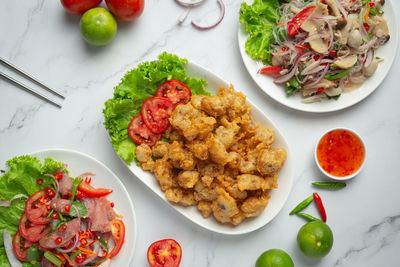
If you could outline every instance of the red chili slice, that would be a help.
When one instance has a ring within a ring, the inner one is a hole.
[[[39,242],[39,241],[42,237],[50,232],[50,228],[48,226],[46,229],[46,225],[37,225],[33,224],[33,226],[28,226],[26,225],[28,221],[28,220],[25,214],[22,214],[19,224],[19,232],[22,237],[29,241],[33,243]]]
[[[150,146],[150,147],[154,145],[156,142],[161,140],[162,136],[161,134],[157,134],[153,133],[148,129],[143,120],[141,114],[135,116],[131,121],[128,128],[128,134],[131,139],[137,144],[139,144],[139,145],[144,143]]]
[[[141,110],[142,118],[145,124],[150,131],[154,133],[161,133],[169,127],[170,123],[169,118],[174,108],[174,104],[168,98],[155,96],[150,98],[143,102]]]
[[[288,33],[290,36],[294,36],[298,33],[299,33],[301,26],[311,14],[315,8],[315,6],[310,6],[305,8],[296,15],[292,20],[287,23],[287,29]]]
[[[185,104],[189,102],[192,94],[190,88],[185,84],[177,80],[168,80],[160,85],[157,90],[155,96],[163,97],[167,98],[172,101],[175,107],[179,104]]]
[[[30,196],[27,201],[25,205],[25,213],[28,220],[33,223],[41,225],[46,224],[50,222],[50,220],[46,217],[48,213],[46,206],[38,203],[39,198],[43,196],[46,196],[46,191],[44,190],[39,190]]]
[[[259,71],[260,74],[264,74],[268,75],[273,76],[279,75],[280,73],[283,69],[282,67],[278,66],[268,66],[261,68]]]

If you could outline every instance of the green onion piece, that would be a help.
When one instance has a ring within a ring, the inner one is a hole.
[[[71,192],[72,196],[71,195],[70,199],[72,202],[75,198],[75,197],[77,190],[78,186],[82,183],[83,179],[81,178],[75,178],[74,180],[73,178],[73,183]]]
[[[315,182],[311,184],[317,187],[333,189],[340,189],[346,187],[346,183],[340,182]]]
[[[108,253],[108,245],[106,241],[101,237],[98,237],[99,242],[102,244],[107,251]]]
[[[80,250],[75,251],[77,252],[72,253],[70,257],[71,261],[74,261],[75,259],[81,252]]]
[[[51,262],[56,265],[56,266],[61,267],[62,263],[62,262],[59,258],[49,251],[45,251],[44,256],[46,258]]]
[[[342,72],[335,75],[331,75],[329,74],[324,77],[326,79],[331,81],[334,80],[341,78],[349,74],[350,70],[346,70]]]

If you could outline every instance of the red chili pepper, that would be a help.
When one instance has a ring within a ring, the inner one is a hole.
[[[59,226],[61,227],[58,227],[57,231],[59,232],[63,232],[67,229],[67,225],[68,224],[64,223]]]
[[[44,196],[40,196],[38,201],[39,201],[40,204],[44,205],[49,202],[50,199],[49,198],[47,195],[42,195]]]
[[[81,264],[82,263],[86,260],[87,256],[84,254],[78,254],[80,255],[76,256],[75,261],[77,264]]]
[[[336,51],[335,50],[331,50],[329,53],[329,56],[333,58],[336,56]]]
[[[323,221],[326,222],[327,218],[326,212],[324,206],[320,197],[318,194],[319,193],[314,192],[313,195],[314,200],[317,206]]]
[[[320,57],[319,55],[318,55],[316,55],[313,57],[316,62]]]
[[[51,218],[55,220],[59,219],[59,217],[58,213],[52,213],[50,216]]]
[[[45,191],[48,196],[52,198],[53,197],[55,196],[55,193],[53,189],[51,188],[47,188],[46,191]]]
[[[38,185],[42,185],[43,183],[43,179],[40,178],[36,180],[36,182]]]
[[[70,192],[68,192],[68,198],[72,197],[72,193]]]
[[[65,207],[65,211],[68,212],[70,212],[70,206],[68,203]]]
[[[369,5],[370,7],[374,7],[375,5],[375,3],[374,2],[370,2]]]
[[[90,248],[95,242],[99,241],[96,239],[90,243],[89,246]]]
[[[80,198],[84,198],[85,196],[85,194],[78,190],[76,194],[76,197]]]
[[[83,246],[87,246],[88,244],[88,240],[87,242],[86,238],[82,238],[80,241]]]
[[[94,234],[93,233],[90,229],[88,229],[85,231],[89,234],[89,238],[93,239]]]
[[[91,177],[86,177],[85,180],[86,183],[90,184],[92,179]]]
[[[282,46],[282,51],[284,52],[285,50],[286,52],[288,48],[284,46],[283,48]]]
[[[367,23],[364,23],[363,25],[366,31],[369,31],[370,27],[371,26]]]
[[[54,176],[56,179],[57,180],[61,180],[63,177],[63,173],[58,173],[54,174]]]
[[[62,240],[62,238],[61,237],[57,237],[55,240],[56,245],[57,244],[61,244]]]
[[[85,232],[82,230],[78,232],[79,236],[83,234]]]
[[[317,89],[317,92],[320,93],[324,91],[325,89],[322,87],[321,87]]]
[[[114,202],[111,202],[110,205],[113,209],[114,206]]]

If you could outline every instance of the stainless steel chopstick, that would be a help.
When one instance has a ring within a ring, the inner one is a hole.
[[[0,57],[0,61],[11,68],[17,71],[23,75],[27,77],[31,80],[42,86],[44,88],[50,92],[62,98],[63,99],[65,99],[65,96],[53,89],[43,83],[36,78],[27,73],[13,64]]]
[[[19,86],[33,94],[34,94],[39,97],[56,106],[60,108],[62,107],[61,104],[52,100],[46,96],[22,83],[15,79],[2,72],[0,72],[0,76],[5,79]]]

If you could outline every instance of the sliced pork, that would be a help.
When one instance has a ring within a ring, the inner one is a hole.
[[[50,236],[43,236],[39,242],[42,247],[47,248],[51,248],[49,249],[56,248],[65,247],[75,235],[79,232],[80,228],[80,221],[77,219],[73,219],[73,220],[67,223],[67,228],[62,232],[57,231],[53,232]],[[56,239],[58,238],[61,237],[62,241],[58,244],[56,243]]]
[[[90,219],[91,223],[90,230],[95,231],[101,232],[103,233],[111,231],[110,221],[115,219],[116,215],[114,211],[111,206],[110,201],[103,197],[98,198],[83,198],[83,202],[86,207],[88,212],[86,217]]]
[[[69,205],[71,209],[71,202],[70,200],[55,198],[53,198],[50,203],[51,208],[59,212],[63,215],[65,215],[69,214],[69,210],[68,213],[65,208],[68,204]]]
[[[59,190],[62,196],[63,195],[68,195],[68,193],[72,191],[72,188],[73,184],[71,179],[68,174],[64,173],[63,172],[63,177],[59,182]]]

